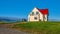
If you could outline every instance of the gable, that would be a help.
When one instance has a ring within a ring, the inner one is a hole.
[[[30,11],[30,15],[33,11],[35,15],[37,11],[38,12],[40,11],[36,8],[35,7],[32,11],[31,13]]]
[[[32,11],[32,12],[36,12],[37,11],[38,13],[39,10],[35,7]]]
[[[33,14],[31,13],[34,12],[35,15],[37,11],[38,12],[40,13],[38,14],[47,15],[48,13],[48,9],[39,9],[35,7],[32,11],[32,12],[31,11],[29,15]]]

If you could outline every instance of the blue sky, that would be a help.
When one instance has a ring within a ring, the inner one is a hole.
[[[27,18],[27,17],[29,13],[30,12],[31,12],[34,7],[36,7],[40,9],[47,8],[48,8],[49,12],[49,19],[56,19],[60,20],[60,0],[0,0],[0,17],[10,17],[23,18]]]

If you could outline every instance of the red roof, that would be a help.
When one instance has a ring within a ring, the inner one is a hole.
[[[39,11],[40,12],[44,15],[48,14],[48,9],[38,9]]]

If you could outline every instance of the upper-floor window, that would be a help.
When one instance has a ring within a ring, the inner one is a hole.
[[[34,12],[32,12],[32,15],[34,15]]]
[[[36,14],[39,14],[39,12],[36,12]]]

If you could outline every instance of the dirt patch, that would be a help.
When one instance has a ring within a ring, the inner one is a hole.
[[[0,28],[8,28],[12,26],[14,24],[0,24]]]

